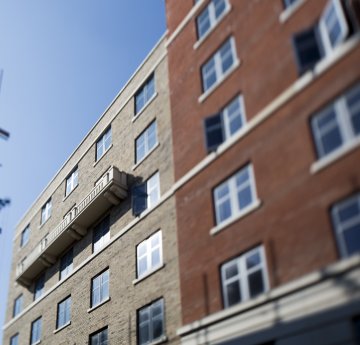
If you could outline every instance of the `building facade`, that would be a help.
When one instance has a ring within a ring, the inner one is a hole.
[[[167,32],[18,224],[15,235],[6,323],[4,327],[4,344],[145,344],[292,345],[303,344],[326,345],[360,345],[360,0],[166,0]]]
[[[165,44],[163,37],[85,138],[30,208],[17,227],[13,243],[13,258],[6,321],[4,328],[4,344],[20,345],[31,344],[130,344],[166,341],[172,344],[179,343],[176,331],[181,323],[178,275],[176,230],[174,197],[165,194],[174,183],[168,78],[168,67]]]
[[[175,179],[181,182],[176,191],[176,202],[182,314],[182,326],[178,331],[183,344],[239,344],[246,345],[267,344],[359,344],[360,288],[360,214],[360,90],[359,1],[317,0],[291,0],[249,1],[235,0],[183,1],[167,0],[169,76],[170,80]]]

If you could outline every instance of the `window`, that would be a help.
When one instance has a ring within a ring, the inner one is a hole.
[[[229,7],[228,0],[212,0],[208,5],[199,15],[196,19],[197,31],[199,39],[203,37],[208,33],[210,29],[214,27],[221,18],[225,12]]]
[[[238,96],[233,100],[224,108],[218,113],[212,116],[206,118],[204,122],[205,127],[206,147],[209,152],[215,150],[220,144],[228,139],[237,132],[244,126],[246,120],[245,117],[245,112],[243,98],[242,96]]]
[[[139,113],[145,106],[155,94],[155,80],[154,75],[153,73],[150,77],[140,89],[136,92],[135,97],[135,115]]]
[[[349,28],[340,0],[330,0],[318,23],[312,27],[298,33],[294,36],[293,41],[299,73],[302,73],[309,69],[313,68],[317,62],[321,60],[325,56],[332,53],[335,48],[345,40],[349,32]]]
[[[108,345],[108,329],[107,327],[91,335],[90,336],[90,342],[89,340],[90,345]]]
[[[19,341],[19,334],[17,334],[13,335],[10,339],[10,345],[18,345]]]
[[[266,267],[264,251],[263,247],[261,246],[243,254],[240,256],[226,263],[221,266],[221,277],[223,293],[224,303],[225,308],[232,306],[254,297],[268,290]]]
[[[35,300],[42,296],[44,288],[44,285],[45,277],[43,273],[37,280],[35,283],[34,290],[34,300]]]
[[[132,205],[133,215],[136,216],[140,215],[143,211],[156,205],[160,198],[160,187],[159,174],[158,172],[153,175],[144,183],[134,186],[132,190]]]
[[[257,199],[252,165],[248,165],[215,188],[213,193],[214,199],[217,224],[220,224],[245,212],[248,207],[252,206]]]
[[[30,225],[27,225],[29,226],[25,226],[27,227],[22,231],[21,236],[20,246],[22,247],[26,245],[28,243],[30,234]]]
[[[57,328],[60,328],[64,326],[70,322],[71,316],[71,295],[64,300],[62,302],[58,303],[57,314]]]
[[[31,345],[36,344],[41,341],[41,334],[42,322],[42,318],[40,317],[31,323],[31,341],[30,343]]]
[[[72,272],[73,268],[73,249],[70,249],[67,253],[63,255],[60,261],[60,280],[64,279],[66,277]]]
[[[135,160],[137,164],[140,161],[156,146],[157,142],[157,126],[156,121],[154,121],[145,130],[136,140],[136,158]]]
[[[91,307],[93,307],[108,299],[109,297],[109,271],[107,268],[107,270],[93,278],[92,280],[91,289]]]
[[[14,300],[13,311],[13,317],[15,317],[22,311],[23,299],[23,295],[21,294]]]
[[[96,252],[100,250],[105,244],[109,242],[110,238],[110,223],[109,216],[105,218],[94,228],[93,233],[93,252]]]
[[[50,198],[42,208],[41,213],[41,224],[44,224],[51,215],[52,203]]]
[[[112,136],[111,127],[109,127],[105,132],[99,139],[96,143],[96,161],[100,159],[110,147],[112,142]]]
[[[160,230],[147,239],[140,243],[137,247],[137,276],[140,277],[153,270],[159,267],[162,263],[162,234]]]
[[[72,191],[78,184],[78,168],[75,168],[71,174],[66,178],[66,189],[65,196],[69,195]]]
[[[354,140],[360,136],[360,84],[351,89],[344,95],[340,97],[331,104],[314,116],[311,121],[313,135],[317,151],[318,157],[321,158],[337,150],[344,146],[351,144]]]
[[[332,218],[335,231],[340,253],[342,257],[347,257],[360,251],[360,194],[357,194],[334,205],[332,209]]]
[[[292,7],[295,3],[299,1],[300,0],[286,0],[282,1],[284,2],[285,9],[286,8]]]
[[[223,80],[225,76],[235,64],[237,60],[235,45],[235,42],[233,38],[229,38],[211,58],[203,65],[201,69],[202,77],[203,91],[205,92],[219,83]]]
[[[164,336],[164,303],[162,298],[149,305],[143,308],[138,311],[138,321],[137,319],[138,327],[138,344],[140,345],[149,344],[157,340],[158,340]]]

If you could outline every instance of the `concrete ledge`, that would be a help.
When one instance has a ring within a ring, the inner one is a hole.
[[[70,325],[71,325],[71,321],[68,322],[62,326],[53,331],[54,335],[55,334],[62,330]]]
[[[134,280],[133,280],[132,284],[135,285],[137,284],[161,269],[165,266],[165,263],[162,263],[162,264],[154,268],[150,271],[145,274]]]
[[[87,312],[89,313],[103,305],[111,300],[111,299],[109,296],[108,298],[102,301],[96,305],[88,309]]]

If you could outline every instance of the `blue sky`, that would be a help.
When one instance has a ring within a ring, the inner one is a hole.
[[[0,197],[11,197],[12,203],[10,207],[0,211],[0,226],[3,230],[0,236],[0,325],[3,325],[6,303],[13,231],[18,221],[93,125],[147,54],[166,30],[164,0],[113,0],[101,1],[95,0],[59,1],[37,0],[1,0],[0,5],[0,69],[5,70],[0,96],[0,127],[12,133],[9,141],[0,140]],[[0,344],[2,344],[2,331],[0,331]]]

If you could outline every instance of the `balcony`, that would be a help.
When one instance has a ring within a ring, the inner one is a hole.
[[[116,167],[111,167],[96,184],[94,188],[71,210],[57,226],[44,237],[39,242],[28,256],[23,259],[17,266],[16,271],[16,278],[17,282],[25,286],[29,286],[34,278],[43,270],[55,263],[59,255],[73,243],[86,235],[88,227],[92,224],[111,207],[118,204],[127,197],[127,178],[126,173],[119,171]]]

